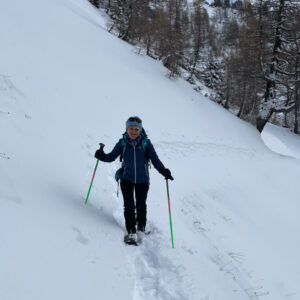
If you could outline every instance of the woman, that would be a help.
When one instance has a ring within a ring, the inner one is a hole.
[[[115,178],[121,180],[121,186],[124,202],[124,214],[126,227],[128,234],[124,239],[125,242],[131,244],[136,244],[137,241],[136,228],[137,223],[137,230],[141,232],[145,232],[146,222],[146,201],[149,188],[149,159],[155,168],[167,179],[173,180],[170,170],[165,167],[159,159],[151,142],[148,138],[142,126],[142,120],[138,117],[130,117],[126,123],[126,131],[111,152],[106,155],[102,149],[97,150],[95,154],[96,158],[104,162],[113,162],[119,155],[122,162],[122,167],[118,171]],[[134,193],[135,191],[136,205],[134,199]]]

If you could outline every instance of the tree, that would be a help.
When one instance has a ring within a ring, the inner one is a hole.
[[[175,77],[180,75],[180,67],[182,63],[185,43],[183,37],[183,17],[186,10],[187,4],[186,0],[168,0],[166,3],[166,15],[168,22],[168,27],[166,30],[167,35],[165,40],[161,42],[163,42],[165,52],[162,58],[163,63],[170,71],[169,77]]]
[[[287,46],[286,41],[287,41],[286,37],[287,31],[286,32],[287,21],[292,17],[293,11],[288,9],[292,2],[288,0],[277,0],[269,3],[269,14],[271,18],[269,21],[271,31],[272,43],[272,51],[267,63],[264,67],[262,64],[262,70],[266,84],[264,95],[260,102],[258,115],[256,121],[256,126],[260,133],[274,112],[286,112],[294,108],[287,103],[287,101],[283,102],[281,97],[278,97],[282,91],[279,85],[283,86],[290,74],[287,73],[288,61],[287,63],[285,50]]]
[[[217,95],[217,97],[215,100],[219,103],[224,105],[224,101],[225,97],[224,92],[226,82],[224,76],[225,67],[224,64],[223,60],[221,58],[217,58],[212,55],[211,54],[208,58],[208,62],[206,66],[206,67],[202,73],[202,79],[206,86],[216,91]]]
[[[100,8],[100,0],[89,0],[93,6],[94,5],[96,8]]]
[[[193,77],[195,73],[197,65],[200,59],[200,53],[202,48],[207,44],[210,30],[209,19],[206,9],[202,7],[202,1],[194,1],[194,10],[191,16],[191,43],[192,53],[190,61],[190,75],[187,80],[190,82],[193,82]]]

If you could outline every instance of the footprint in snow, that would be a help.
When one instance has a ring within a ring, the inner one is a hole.
[[[86,237],[84,237],[79,229],[73,226],[72,225],[72,230],[77,234],[76,238],[78,242],[84,245],[87,245],[89,241]]]
[[[7,160],[11,158],[9,157],[4,153],[0,153],[0,158],[4,159],[8,159]]]
[[[159,239],[156,228],[151,228],[151,235],[143,238],[143,242],[138,249],[138,252],[134,259],[134,263],[136,275],[134,294],[133,299],[137,300],[141,299],[146,300],[154,299],[163,300],[187,300],[187,297],[182,292],[182,280],[183,282],[182,274],[176,265],[174,265],[170,258],[169,258],[162,253],[160,245],[164,242],[161,240],[155,240],[151,238],[155,235]]]

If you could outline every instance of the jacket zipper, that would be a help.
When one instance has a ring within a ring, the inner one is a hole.
[[[125,163],[124,156],[126,149],[126,145],[127,147],[126,142],[124,148],[122,155],[123,155],[122,161],[123,159],[121,167],[123,168],[123,174],[121,175],[125,175],[125,174],[127,170],[126,171],[127,165]]]
[[[135,150],[136,146],[134,146],[134,161],[135,175],[135,185],[136,183],[136,148]]]

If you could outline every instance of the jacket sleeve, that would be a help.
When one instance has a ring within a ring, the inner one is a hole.
[[[114,146],[113,150],[109,153],[104,155],[104,156],[101,160],[104,162],[111,162],[115,160],[121,153],[122,150],[121,141],[120,139],[117,144]]]
[[[148,142],[148,146],[147,144],[149,157],[150,158],[152,163],[156,170],[160,172],[161,170],[165,168],[163,164],[158,157],[158,156],[153,146],[153,145],[149,139]]]

